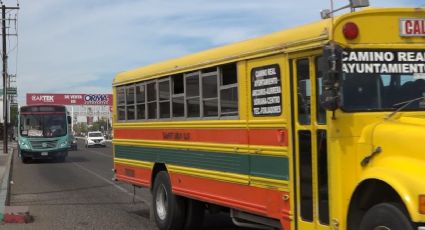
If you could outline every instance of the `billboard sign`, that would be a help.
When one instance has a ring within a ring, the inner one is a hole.
[[[42,104],[44,105],[49,104],[72,105],[105,105],[112,106],[112,94],[48,94],[28,93],[26,96],[27,105],[37,105]]]

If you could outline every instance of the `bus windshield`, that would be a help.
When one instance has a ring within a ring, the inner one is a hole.
[[[67,123],[66,116],[61,114],[26,114],[20,116],[20,132],[21,136],[36,137],[58,137],[63,136],[67,134],[67,127],[66,129]]]
[[[397,109],[404,102],[417,98],[425,96],[425,74],[345,74],[343,76],[343,93],[342,91],[343,109],[346,111],[388,111]],[[405,110],[425,110],[425,100],[418,100],[406,106]]]

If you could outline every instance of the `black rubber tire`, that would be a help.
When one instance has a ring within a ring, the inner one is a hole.
[[[30,158],[28,157],[21,156],[22,163],[26,164],[30,162]]]
[[[152,192],[152,201],[154,216],[157,227],[161,230],[179,230],[183,229],[184,222],[185,218],[185,206],[184,199],[173,194],[172,192],[170,179],[166,171],[161,171],[156,175],[154,185]],[[165,203],[164,207],[166,214],[161,219],[158,209],[157,205],[157,200],[161,200],[161,195],[165,195]],[[161,194],[162,191],[165,194]]]
[[[202,226],[205,214],[205,204],[202,202],[195,200],[191,199],[187,199],[186,202],[186,218],[184,228],[184,230],[197,230],[202,229]]]
[[[414,229],[407,215],[403,211],[402,209],[398,207],[399,205],[391,203],[382,203],[374,206],[367,211],[362,220],[360,224],[360,228],[358,229],[365,230],[374,230],[380,226],[385,227],[392,230],[412,230]]]

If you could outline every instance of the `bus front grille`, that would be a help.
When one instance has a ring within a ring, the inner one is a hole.
[[[31,141],[31,144],[34,149],[45,149],[56,148],[57,144],[57,141],[55,140],[53,141]]]

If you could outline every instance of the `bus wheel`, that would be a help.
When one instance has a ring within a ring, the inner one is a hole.
[[[162,171],[157,174],[155,180],[153,190],[152,198],[153,210],[156,223],[159,229],[164,230],[178,230],[182,229],[184,222],[185,211],[185,207],[183,198],[177,196],[172,193],[171,184],[169,177],[167,173]]]
[[[184,230],[196,230],[201,229],[203,223],[205,212],[205,204],[202,202],[195,200],[191,199],[187,199],[186,216]]]
[[[365,230],[413,230],[412,224],[409,219],[403,211],[396,204],[390,203],[382,203],[374,206],[367,211],[362,220],[360,224],[360,228],[358,229]]]
[[[29,163],[30,159],[31,158],[27,157],[21,156],[22,163],[27,164],[25,163]]]

